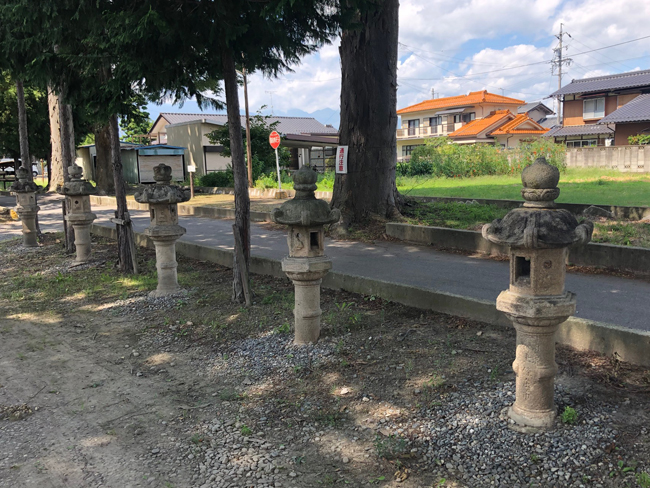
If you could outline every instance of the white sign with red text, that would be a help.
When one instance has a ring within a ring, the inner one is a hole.
[[[336,174],[348,174],[348,146],[338,146],[336,156]]]

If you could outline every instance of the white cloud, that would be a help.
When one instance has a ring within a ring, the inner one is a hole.
[[[400,59],[398,69],[398,108],[430,98],[431,87],[441,96],[450,96],[483,89],[530,101],[542,99],[557,89],[557,77],[551,76],[550,65],[540,63],[552,59],[561,21],[572,38],[566,37],[566,56],[573,57],[574,63],[565,69],[565,83],[572,79],[650,68],[650,39],[587,54],[578,53],[647,35],[647,20],[650,16],[650,3],[645,0],[502,0],[460,0],[453,2],[438,0],[402,0],[400,8]],[[266,79],[256,73],[249,77],[249,98],[253,112],[265,104],[271,107],[271,96],[276,113],[297,109],[309,112],[329,108],[338,110],[340,101],[340,64],[338,51],[339,41],[335,40],[315,54],[306,57],[294,72],[285,74],[276,80]],[[502,70],[514,66],[523,66],[513,69]]]

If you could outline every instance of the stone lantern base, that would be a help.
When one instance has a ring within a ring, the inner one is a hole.
[[[22,226],[23,245],[27,247],[38,247],[37,237],[36,218],[40,208],[36,203],[36,192],[26,191],[21,192],[16,192],[17,204],[16,211],[21,220]]]
[[[322,313],[320,306],[320,287],[324,276],[328,273],[332,266],[332,261],[326,256],[303,258],[287,257],[282,260],[282,269],[293,282],[295,287],[295,306],[294,310],[295,326],[295,335],[294,344],[316,343],[320,335],[320,320]]]
[[[508,415],[516,424],[511,426],[514,430],[526,432],[551,429],[553,427],[557,412],[554,402],[554,379],[557,372],[557,366],[555,362],[555,333],[559,325],[575,312],[576,299],[574,293],[568,292],[560,296],[540,296],[532,297],[504,290],[497,299],[497,309],[504,312],[512,322],[517,332],[516,358],[512,366],[516,376],[516,401],[508,410]]]
[[[156,263],[158,283],[156,290],[150,292],[149,296],[153,298],[162,297],[178,293],[182,291],[178,284],[177,275],[177,265],[175,249],[175,242],[185,233],[185,229],[179,226],[166,226],[166,228],[159,227],[155,228],[149,228],[145,230],[145,234],[153,241],[156,253]]]
[[[75,261],[79,263],[85,263],[91,258],[91,238],[90,231],[91,225],[96,218],[95,213],[88,213],[86,214],[70,214],[66,216],[66,220],[74,229],[76,253],[76,257]]]

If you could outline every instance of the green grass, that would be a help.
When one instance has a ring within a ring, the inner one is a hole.
[[[594,169],[568,169],[561,176],[559,185],[561,192],[558,202],[569,203],[586,203],[602,205],[642,206],[650,206],[650,175],[638,173],[622,173],[617,171]],[[522,200],[520,192],[522,187],[520,176],[484,176],[472,178],[397,177],[398,191],[409,196],[430,196],[449,197]]]
[[[508,213],[509,209],[500,208],[494,205],[469,205],[462,203],[450,203],[434,202],[432,203],[418,203],[410,207],[405,207],[402,212],[410,224],[442,227],[458,229],[468,229],[473,230],[480,224],[488,223],[498,218],[502,218]]]

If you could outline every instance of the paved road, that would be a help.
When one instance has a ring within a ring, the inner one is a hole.
[[[474,298],[494,301],[499,293],[508,286],[508,263],[436,251],[429,247],[390,242],[380,242],[373,245],[356,242],[326,240],[327,255],[332,256],[334,269],[351,274],[411,285]],[[650,283],[640,280],[634,280],[608,276],[571,273],[567,275],[567,289],[577,293],[578,301],[577,317],[623,326],[634,329],[650,330],[647,303],[650,296]],[[224,249],[232,249],[232,221],[192,217],[181,217],[180,224],[188,230],[182,240]],[[252,254],[279,260],[288,253],[285,232],[271,230],[262,225],[253,224],[251,229],[252,235]],[[40,203],[42,209],[39,215],[43,231],[62,230],[60,204],[54,205],[51,198]],[[135,230],[139,232],[149,225],[148,212],[132,211]],[[92,209],[98,216],[97,223],[106,223],[113,214],[113,209],[103,207]],[[20,235],[20,227],[16,224],[4,226],[2,235]],[[0,196],[0,205],[13,206],[13,199]]]

